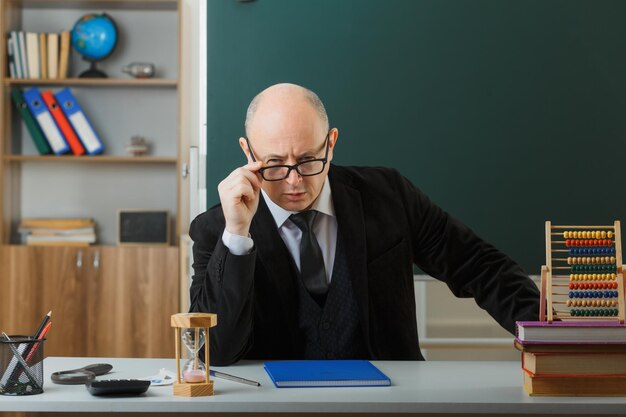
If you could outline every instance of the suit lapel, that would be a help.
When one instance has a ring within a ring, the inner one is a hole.
[[[369,350],[369,322],[366,256],[366,240],[363,207],[360,192],[351,186],[349,178],[339,172],[331,165],[329,176],[334,207],[338,225],[338,238],[343,240],[352,285],[360,311],[360,318],[365,342]]]
[[[267,271],[267,278],[276,292],[277,300],[275,300],[282,308],[284,314],[282,318],[288,321],[291,338],[294,348],[298,345],[297,329],[297,294],[294,282],[293,270],[291,266],[291,256],[278,232],[275,221],[261,193],[258,208],[252,222],[250,232],[258,252],[259,259]]]

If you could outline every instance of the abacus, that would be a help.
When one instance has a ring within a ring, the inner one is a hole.
[[[546,221],[546,265],[542,266],[540,320],[550,322],[554,320],[615,320],[624,323],[625,314],[624,307],[624,282],[622,266],[620,222],[616,221],[611,226],[562,226],[552,225],[550,221]]]

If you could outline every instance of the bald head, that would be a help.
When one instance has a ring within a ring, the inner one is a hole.
[[[245,124],[246,136],[250,137],[255,117],[261,108],[266,115],[269,111],[273,114],[281,114],[287,116],[294,113],[310,110],[315,112],[325,127],[325,131],[329,131],[329,123],[327,114],[323,104],[317,95],[312,91],[298,85],[286,83],[272,85],[256,95],[251,102],[247,110]]]

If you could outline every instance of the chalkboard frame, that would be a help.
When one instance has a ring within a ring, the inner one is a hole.
[[[170,239],[170,216],[168,210],[124,209],[119,209],[117,217],[118,245],[134,246],[151,245],[169,245]],[[153,232],[156,228],[156,233],[146,233],[146,228],[150,228],[149,232]]]

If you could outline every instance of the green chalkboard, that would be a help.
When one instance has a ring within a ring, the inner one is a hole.
[[[511,0],[259,0],[249,3],[232,0],[208,1],[208,141],[207,180],[209,206],[218,201],[216,187],[219,181],[244,160],[236,140],[242,135],[246,106],[256,93],[275,82],[296,82],[317,92],[326,105],[331,124],[341,131],[333,162],[345,165],[393,166],[424,190],[434,201],[520,262],[529,273],[537,274],[544,259],[544,221],[549,219],[558,224],[607,224],[616,219],[626,220],[626,200],[622,162],[626,149],[626,1]]]

